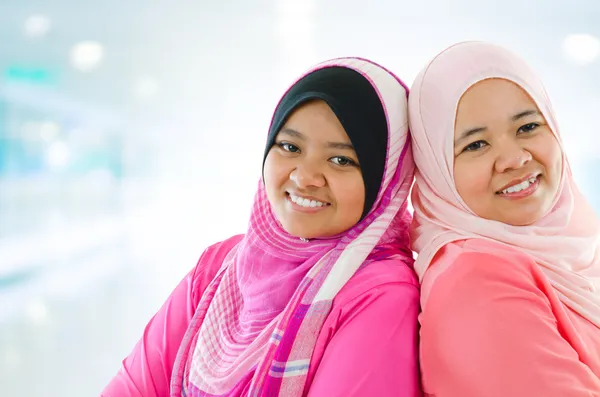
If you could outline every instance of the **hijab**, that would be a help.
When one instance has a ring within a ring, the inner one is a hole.
[[[443,260],[430,270],[434,256],[441,248],[454,241],[475,238],[497,242],[523,252],[533,258],[547,277],[563,303],[596,325],[600,326],[600,266],[599,247],[600,225],[596,214],[577,188],[560,137],[559,130],[551,104],[541,80],[523,60],[504,48],[486,42],[463,42],[448,48],[432,60],[418,75],[413,85],[409,100],[409,116],[416,167],[415,184],[411,199],[414,210],[414,220],[411,229],[412,248],[417,254],[415,269],[422,282],[422,306],[425,310],[428,295],[440,274],[447,270],[453,264]],[[533,99],[560,144],[563,155],[562,175],[558,193],[549,212],[535,223],[527,226],[515,226],[479,217],[470,210],[458,193],[453,178],[454,151],[453,146],[455,121],[459,100],[468,88],[480,81],[490,78],[500,78],[516,83]]]

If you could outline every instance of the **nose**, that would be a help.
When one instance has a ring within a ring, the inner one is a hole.
[[[326,182],[324,175],[320,169],[310,162],[306,162],[297,165],[292,171],[289,176],[290,180],[294,182],[299,188],[321,187],[325,186]]]
[[[503,145],[496,160],[495,166],[498,173],[502,173],[511,170],[515,170],[524,166],[532,160],[532,156],[531,153],[516,142],[511,142]]]

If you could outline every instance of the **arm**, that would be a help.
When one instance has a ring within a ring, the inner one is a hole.
[[[341,322],[326,349],[308,393],[308,397],[376,397],[413,397],[421,395],[419,378],[418,357],[418,335],[419,291],[415,285],[407,283],[394,283],[380,286],[360,295],[343,309],[347,312],[340,315]]]
[[[147,324],[141,338],[129,356],[122,362],[122,366],[117,374],[106,387],[100,397],[160,397],[168,395],[172,368],[179,347],[195,309],[191,299],[193,276],[194,270],[183,279],[171,294],[163,305]]]
[[[600,381],[585,364],[580,361],[578,355],[562,334],[551,303],[554,291],[534,262],[527,258],[518,263],[492,255],[472,252],[462,254],[447,274],[442,275],[435,285],[423,314],[421,338],[421,357],[425,392],[437,397],[532,397],[536,396],[555,397],[563,396],[578,397],[600,396]]]
[[[208,248],[201,256],[196,266],[179,284],[171,294],[161,308],[146,326],[142,337],[128,357],[123,361],[121,369],[104,390],[100,397],[160,397],[169,395],[169,390],[173,366],[181,343],[204,290],[209,284],[220,267],[227,253],[241,240],[242,236],[238,235]]]

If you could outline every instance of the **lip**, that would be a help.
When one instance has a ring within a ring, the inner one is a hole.
[[[318,207],[304,207],[297,204],[292,201],[289,192],[286,192],[286,199],[292,210],[298,212],[311,214],[319,212],[325,210],[329,208],[331,204],[329,203],[310,196],[306,196],[294,193],[290,193],[304,198],[322,202],[326,204],[326,205]]]
[[[290,195],[292,195],[312,200],[321,202],[326,204],[328,205],[332,204],[327,201],[313,196],[306,195],[292,191],[286,191],[287,196],[290,197]]]
[[[510,187],[521,183],[529,179],[534,178],[538,178],[541,174],[540,172],[536,172],[528,175],[522,178],[518,179],[516,179],[505,185],[496,191],[500,195],[502,191]]]
[[[498,196],[510,200],[518,200],[526,198],[532,196],[537,190],[540,184],[541,175],[537,175],[535,182],[525,189],[518,192],[510,193],[498,193]]]

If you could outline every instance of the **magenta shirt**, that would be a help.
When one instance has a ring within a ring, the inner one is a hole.
[[[334,299],[332,309],[323,326],[316,343],[307,378],[307,396],[320,397],[350,396],[405,397],[421,396],[418,356],[418,334],[419,290],[417,278],[411,268],[399,260],[386,260],[371,263],[355,274]],[[201,257],[197,265],[178,285],[160,309],[147,325],[141,338],[130,355],[124,360],[121,368],[102,393],[101,397],[165,397],[169,395],[173,365],[181,342],[203,292],[218,270],[226,255],[242,236],[236,236],[208,248]]]

